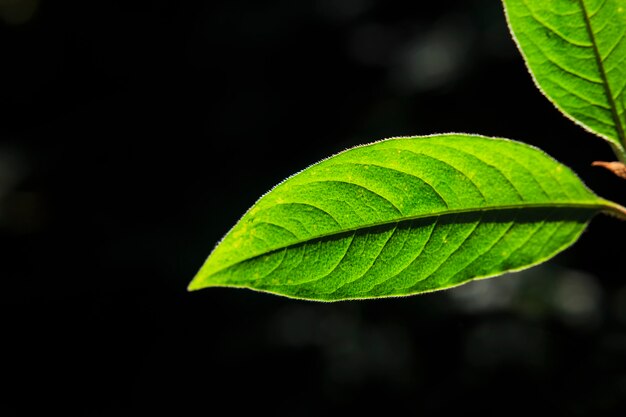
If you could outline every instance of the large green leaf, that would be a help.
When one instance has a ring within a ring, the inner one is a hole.
[[[624,160],[626,116],[626,0],[503,0],[510,29],[540,90],[565,114],[581,125],[609,141],[620,157]]]
[[[595,195],[567,168],[537,149],[514,141],[459,134],[389,139],[349,150],[322,161],[287,179],[257,201],[217,246],[190,285],[190,290],[214,286],[243,287],[298,298],[332,301],[337,300],[406,295],[452,287],[475,278],[483,278],[527,267],[546,260],[574,242],[597,211],[623,212],[622,208]]]

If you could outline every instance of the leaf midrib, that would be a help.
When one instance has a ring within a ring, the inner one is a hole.
[[[601,58],[594,32],[592,31],[591,19],[585,5],[584,0],[577,0],[580,5],[586,30],[590,39],[595,60],[599,70],[602,81],[603,89],[608,101],[612,117],[615,124],[615,128],[618,135],[618,139],[622,148],[622,152],[618,155],[623,158],[623,149],[626,145],[626,135],[617,109],[617,105],[614,99],[608,79],[602,58]]]
[[[600,202],[590,203],[562,202],[564,203],[531,203],[476,207],[449,209],[444,211],[420,214],[411,216],[406,216],[398,219],[371,223],[370,224],[342,229],[334,232],[322,234],[274,248],[268,250],[237,261],[211,272],[208,276],[216,274],[228,269],[237,264],[257,258],[261,256],[273,253],[312,241],[372,228],[412,221],[420,219],[435,218],[443,216],[450,216],[459,214],[517,210],[526,209],[570,209],[574,210],[578,209],[587,210],[595,212],[603,211],[626,219],[626,208],[604,200]]]

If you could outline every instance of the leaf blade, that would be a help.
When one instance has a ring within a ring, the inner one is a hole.
[[[507,20],[511,33],[538,88],[561,112],[578,124],[608,141],[621,159],[626,158],[625,148],[626,144],[626,0],[522,0],[503,0]]]
[[[451,134],[386,140],[348,150],[314,165],[284,181],[264,196],[249,210],[215,249],[190,285],[190,289],[217,286],[243,287],[292,297],[325,301],[407,295],[445,288],[477,278],[529,266],[547,259],[576,240],[592,216],[600,210],[612,210],[612,204],[596,196],[568,169],[535,148],[512,141],[472,135]],[[547,242],[557,226],[566,228],[554,246]],[[541,243],[546,248],[524,247],[528,242]],[[557,220],[549,220],[552,212],[558,213]]]

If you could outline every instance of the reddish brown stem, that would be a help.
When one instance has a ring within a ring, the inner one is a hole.
[[[604,168],[612,172],[616,175],[621,178],[626,179],[626,166],[624,163],[615,161],[615,162],[594,161],[591,166],[599,166]]]

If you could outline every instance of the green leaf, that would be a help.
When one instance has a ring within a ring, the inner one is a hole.
[[[597,197],[567,168],[537,149],[514,141],[461,134],[389,139],[348,150],[322,161],[287,179],[257,201],[217,246],[189,286],[190,290],[213,286],[242,287],[297,298],[327,301],[408,295],[452,287],[476,278],[484,278],[528,267],[548,259],[574,242],[593,215],[600,211],[624,213],[620,206]]]
[[[530,71],[539,89],[566,115],[582,126],[609,141],[620,158],[625,160],[626,98],[625,92],[626,86],[626,0],[503,0],[509,26]]]

